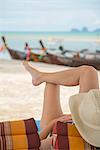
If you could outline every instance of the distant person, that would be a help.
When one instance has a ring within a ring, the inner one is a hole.
[[[74,56],[74,58],[78,59],[82,58],[80,56],[80,53],[78,51]]]
[[[30,61],[31,55],[31,48],[29,48],[28,43],[25,43],[25,49],[24,47],[26,55],[26,60],[29,61]]]

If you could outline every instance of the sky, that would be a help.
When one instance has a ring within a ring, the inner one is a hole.
[[[100,0],[0,0],[0,31],[69,31],[73,28],[77,28],[80,30],[85,26],[89,28],[90,31],[97,29],[95,28],[100,28]]]

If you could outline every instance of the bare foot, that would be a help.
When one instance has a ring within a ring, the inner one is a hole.
[[[33,85],[37,86],[38,85],[42,83],[41,76],[42,78],[42,73],[37,70],[30,65],[27,61],[23,61],[23,64],[26,70],[30,73],[32,77],[32,81]]]

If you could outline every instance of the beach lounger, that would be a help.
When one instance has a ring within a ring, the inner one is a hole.
[[[15,121],[3,122],[0,123],[0,150],[20,150],[39,150],[39,148],[41,144],[38,133],[38,128],[40,131],[40,122],[39,120],[35,122],[35,121],[32,117],[31,119]],[[65,123],[61,122],[58,121],[55,125],[52,132],[53,138],[52,145],[54,150],[100,150],[100,148],[97,148],[89,144],[83,140],[76,128],[72,121],[72,120],[69,121]]]
[[[1,122],[0,125],[0,150],[20,150],[18,149],[23,150],[39,150],[40,144],[40,139],[38,133],[38,129],[36,125],[35,121],[32,117],[31,119],[17,121]]]
[[[80,135],[78,131],[72,121],[69,121],[65,123],[61,122],[58,121],[56,125],[54,126],[53,131],[53,139],[52,143],[54,150],[100,150],[100,148],[97,148],[91,145],[84,141],[82,137]]]

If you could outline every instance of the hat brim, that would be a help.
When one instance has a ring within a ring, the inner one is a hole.
[[[94,129],[89,127],[85,124],[83,123],[79,115],[79,107],[81,103],[83,98],[88,94],[86,93],[81,93],[70,97],[69,101],[69,105],[73,121],[74,121],[75,125],[83,139],[90,144],[97,147],[100,147],[100,130],[98,131],[99,130],[94,130]]]

